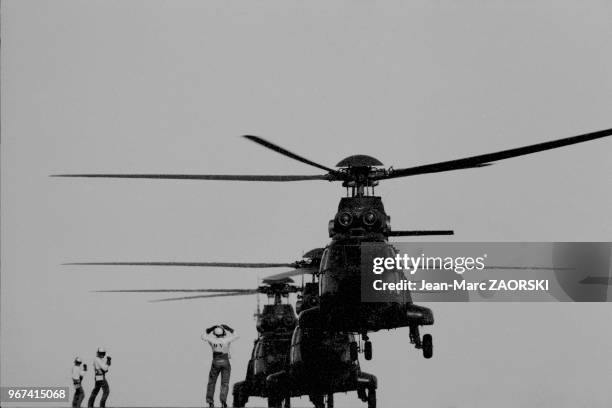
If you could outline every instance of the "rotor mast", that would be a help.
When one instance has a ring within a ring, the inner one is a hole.
[[[378,160],[370,156],[364,155],[353,155],[342,160],[335,166],[341,169],[340,171],[343,175],[343,185],[347,190],[347,197],[350,188],[350,197],[361,197],[374,195],[374,187],[378,185],[378,181],[372,176],[386,173],[386,170],[379,168],[384,165]]]

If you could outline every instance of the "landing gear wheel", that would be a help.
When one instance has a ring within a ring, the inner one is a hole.
[[[358,346],[357,342],[354,341],[350,343],[350,357],[351,361],[357,361],[358,357]]]
[[[274,397],[268,397],[268,408],[282,408],[282,401],[284,401],[280,398]]]
[[[325,408],[324,398],[323,395],[310,395],[309,398],[312,403],[313,403],[315,408]]]
[[[371,360],[372,358],[373,351],[372,350],[372,345],[371,341],[367,340],[364,345],[364,356],[366,360]]]
[[[233,394],[233,402],[232,406],[237,408],[241,408],[245,406],[248,401],[249,396],[244,386],[244,382],[239,382],[234,385]]]
[[[239,395],[234,395],[233,401],[233,405],[231,405],[235,408],[240,408],[244,407],[246,403],[244,399]]]
[[[376,390],[373,388],[369,388],[368,393],[368,408],[376,408]]]
[[[423,334],[422,344],[423,354],[424,358],[429,359],[433,356],[433,345],[432,338],[431,334],[425,334],[424,336]]]
[[[331,393],[327,395],[327,408],[333,408],[334,406],[334,397],[333,393]]]

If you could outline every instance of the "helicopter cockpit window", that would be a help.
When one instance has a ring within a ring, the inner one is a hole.
[[[322,277],[320,281],[322,292],[333,293],[339,291],[343,281],[355,275],[361,275],[361,258],[359,245],[333,245],[325,251],[321,266]]]
[[[356,268],[358,270],[361,264],[361,253],[359,245],[335,245],[328,249],[328,258],[325,267],[326,270],[334,270],[343,269],[349,272],[355,272]]]

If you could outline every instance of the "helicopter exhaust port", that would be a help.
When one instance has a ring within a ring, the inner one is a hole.
[[[411,326],[414,325],[420,326],[423,325],[433,325],[434,321],[433,313],[430,309],[425,307],[412,304],[408,304],[405,312]]]

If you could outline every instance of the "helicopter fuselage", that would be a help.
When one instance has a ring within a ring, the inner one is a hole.
[[[356,342],[352,334],[345,332],[327,331],[316,328],[303,328],[298,325],[294,331],[291,342],[288,368],[267,377],[268,389],[277,394],[276,400],[307,395],[315,402],[324,395],[328,395],[340,392],[357,391],[360,398],[364,400],[367,391],[377,389],[377,380],[375,376],[361,371],[356,354],[352,355],[351,350],[352,346],[356,347]]]
[[[362,302],[362,285],[366,274],[370,273],[366,260],[375,257],[394,257],[397,250],[387,241],[390,230],[390,218],[386,213],[380,197],[371,196],[347,197],[341,199],[336,216],[330,223],[329,228],[332,240],[323,253],[319,270],[319,306],[300,313],[300,324],[306,327],[317,327],[363,334],[380,330],[433,324],[433,314],[430,309],[414,305],[408,291],[392,292],[385,293],[384,301],[376,302]],[[405,275],[400,271],[386,271],[380,277],[387,282],[401,282]]]

